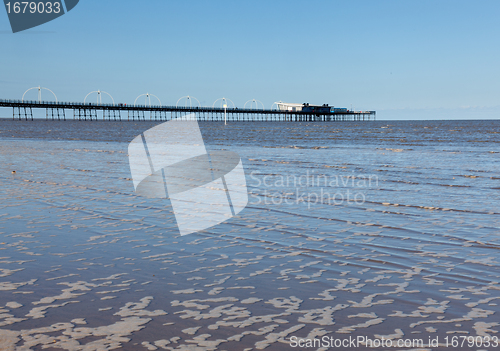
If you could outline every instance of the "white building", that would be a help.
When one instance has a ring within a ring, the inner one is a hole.
[[[278,110],[283,111],[291,111],[293,112],[298,111],[302,111],[303,104],[297,103],[287,103],[280,101],[281,102],[276,102],[274,103],[278,106]]]

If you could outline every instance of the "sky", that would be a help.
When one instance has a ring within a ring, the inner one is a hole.
[[[500,118],[500,1],[420,0],[281,1],[276,0],[258,1],[81,0],[73,10],[50,22],[22,32],[12,33],[6,11],[0,11],[0,99],[20,99],[27,89],[39,85],[55,92],[59,101],[82,101],[89,92],[100,90],[109,92],[117,103],[133,103],[140,94],[150,93],[156,95],[163,105],[175,105],[182,96],[194,96],[205,106],[212,106],[215,100],[226,97],[242,108],[248,100],[257,99],[269,109],[275,101],[318,104],[377,111],[377,119],[477,119]],[[37,99],[36,89],[26,93],[26,99]],[[0,117],[10,117],[12,112],[4,109]],[[53,99],[47,91],[43,91],[42,99]]]

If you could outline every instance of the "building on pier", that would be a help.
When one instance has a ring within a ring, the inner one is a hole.
[[[304,104],[294,103],[286,103],[281,101],[279,102],[275,102],[275,103],[277,106],[279,111],[288,112],[298,112],[302,111],[302,108]]]
[[[295,103],[284,103],[286,102],[274,102],[278,107],[278,111],[289,112],[299,112],[315,114],[319,114],[340,113],[346,113],[351,112],[346,108],[339,108],[328,105],[330,104],[316,105],[312,105],[308,103],[301,103],[303,104]]]

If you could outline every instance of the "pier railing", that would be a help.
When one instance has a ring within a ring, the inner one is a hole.
[[[204,121],[311,121],[366,121],[375,120],[376,111],[350,111],[312,112],[276,110],[245,108],[202,107],[143,105],[131,105],[123,103],[116,103],[112,104],[71,102],[24,100],[12,100],[0,99],[0,107],[13,107],[13,119],[26,120],[33,120],[33,109],[46,109],[46,120],[66,120],[66,110],[73,110],[73,120],[129,120],[136,121],[147,120],[156,121],[169,120],[180,117],[187,113],[194,113],[199,120]],[[124,111],[127,115],[125,119],[123,115]]]

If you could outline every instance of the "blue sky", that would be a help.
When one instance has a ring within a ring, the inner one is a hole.
[[[63,101],[82,101],[87,93],[99,89],[111,93],[116,102],[133,103],[138,95],[148,92],[158,96],[164,105],[174,105],[181,96],[191,95],[210,107],[217,98],[226,97],[242,107],[248,99],[259,99],[268,108],[276,101],[318,104],[328,103],[335,106],[377,111],[378,119],[500,118],[500,1],[408,1],[404,0],[382,1],[252,1],[82,0],[73,10],[56,20],[24,32],[11,34],[6,11],[0,11],[0,98],[20,98],[26,89],[39,85],[52,89]],[[33,90],[31,98],[37,98]]]

